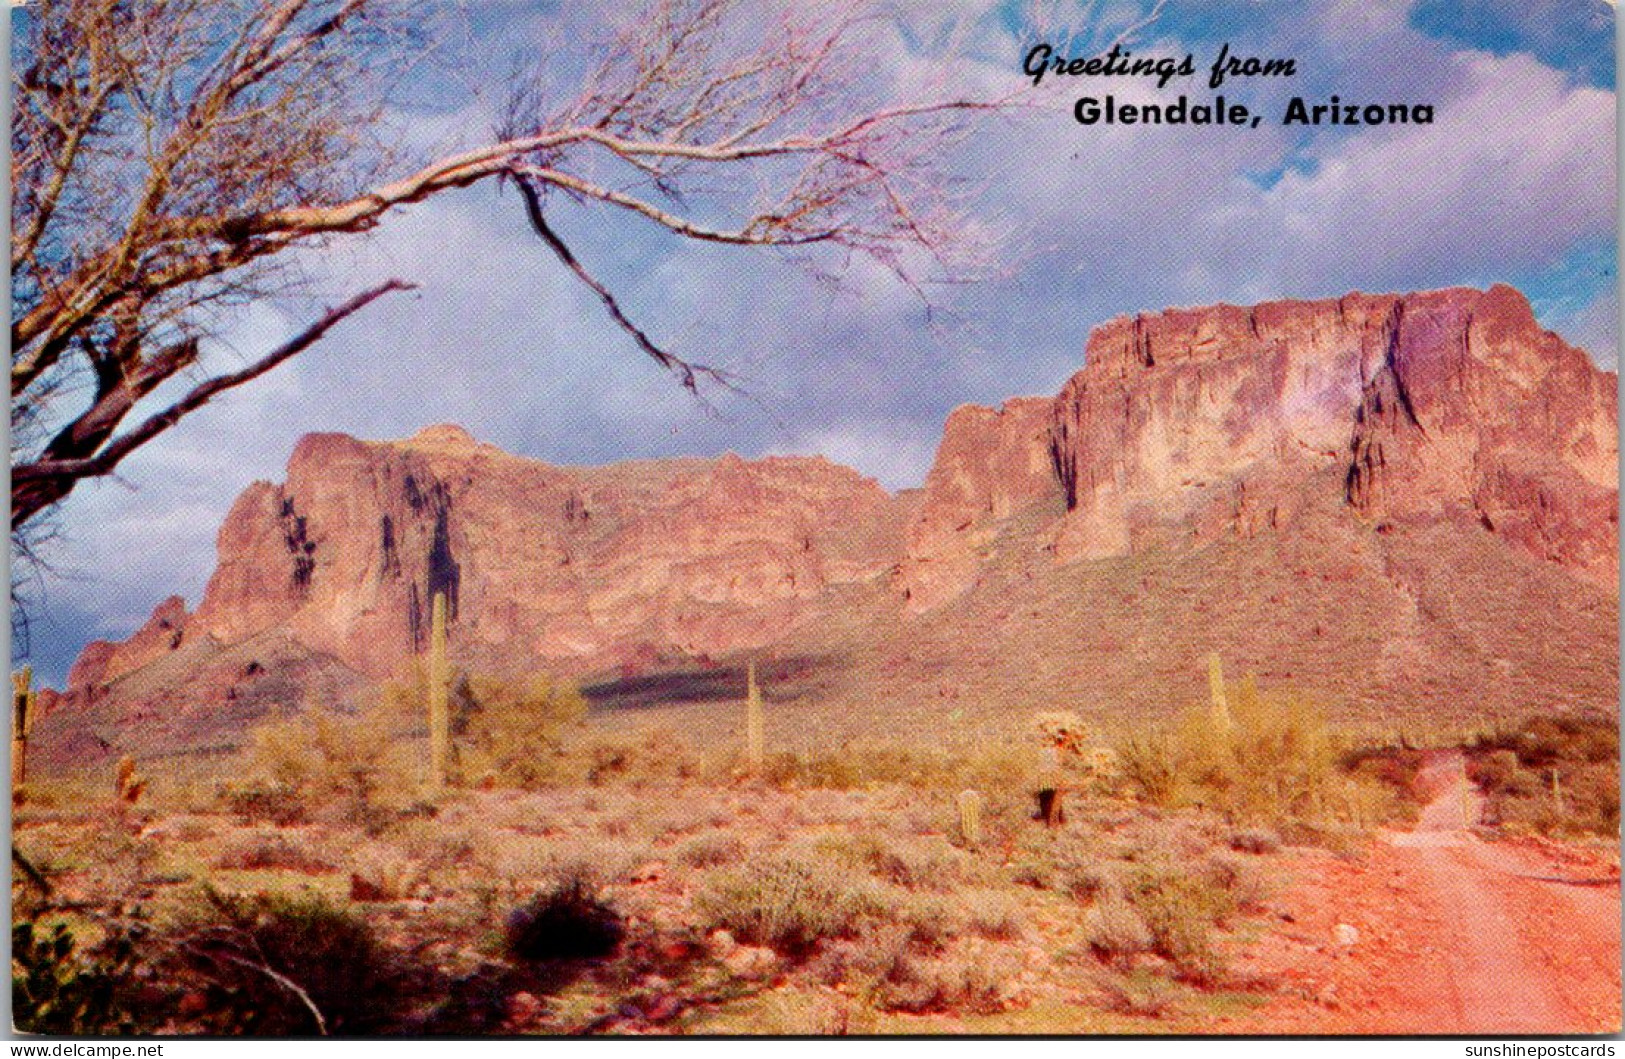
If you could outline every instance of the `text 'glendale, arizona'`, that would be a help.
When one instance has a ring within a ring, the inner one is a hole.
[[[1114,95],[1102,98],[1088,97],[1079,98],[1074,107],[1074,119],[1082,125],[1222,125],[1257,128],[1263,116],[1255,114],[1244,104],[1229,102],[1222,94],[1207,102],[1192,102],[1183,94],[1170,103],[1118,103]],[[1399,124],[1433,124],[1435,108],[1430,104],[1388,103],[1345,103],[1335,95],[1324,103],[1308,104],[1300,96],[1291,99],[1281,120],[1282,125],[1313,125],[1371,126]]]

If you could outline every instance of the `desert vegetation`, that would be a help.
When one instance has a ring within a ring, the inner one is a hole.
[[[483,1033],[1201,1032],[1269,1001],[1285,984],[1251,965],[1248,947],[1280,922],[1276,900],[1302,850],[1351,857],[1380,825],[1401,826],[1414,805],[1417,750],[1363,743],[1332,725],[1303,697],[1214,676],[1214,698],[1160,725],[1086,726],[1066,710],[1033,717],[1029,739],[964,749],[878,742],[812,754],[774,747],[771,694],[751,681],[733,745],[693,746],[672,730],[604,728],[572,687],[538,677],[446,676],[444,785],[436,784],[428,678],[412,673],[345,713],[313,706],[260,727],[229,767],[123,761],[110,777],[42,778],[17,817],[13,975],[19,1027],[41,1031],[292,1034]],[[1601,722],[1561,720],[1482,734],[1471,755],[1498,820],[1532,821],[1554,768],[1576,830],[1607,821],[1592,779],[1611,757]],[[1035,793],[1058,784],[1066,811],[1045,821]]]
[[[1486,823],[1510,829],[1562,836],[1590,835],[1617,839],[1620,823],[1619,764],[1619,734],[1617,717],[1601,712],[1558,716],[1535,714],[1518,723],[1497,726],[1476,734],[1470,745],[1469,774],[1487,796]]]

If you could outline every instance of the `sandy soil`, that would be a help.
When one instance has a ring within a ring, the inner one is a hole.
[[[1478,817],[1478,797],[1458,753],[1447,752],[1428,762],[1423,778],[1435,795],[1411,832],[1385,834],[1368,854],[1350,862],[1327,854],[1305,856],[1278,910],[1282,924],[1245,955],[1242,967],[1286,981],[1281,997],[1225,1029],[1229,1032],[1342,1034],[1541,1035],[1620,1032],[1621,1024],[1620,873],[1602,857],[1547,842],[1484,842],[1469,827]]]

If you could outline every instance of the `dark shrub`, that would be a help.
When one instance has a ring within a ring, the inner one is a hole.
[[[589,959],[607,956],[617,948],[625,934],[621,918],[615,910],[598,899],[586,882],[578,878],[567,881],[550,891],[539,893],[528,902],[510,913],[507,924],[507,948],[511,958],[526,961]]]
[[[1280,837],[1274,832],[1264,828],[1254,828],[1237,831],[1229,837],[1229,847],[1239,852],[1261,855],[1271,854],[1279,851],[1281,843]]]
[[[230,896],[209,890],[207,913],[179,929],[174,939],[181,979],[195,979],[203,994],[206,1028],[214,1033],[276,1036],[329,1034],[346,1035],[383,1033],[399,1026],[402,978],[395,957],[378,943],[363,919],[314,895],[291,897],[278,895]]]

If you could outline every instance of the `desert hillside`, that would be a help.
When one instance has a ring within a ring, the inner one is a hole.
[[[295,448],[283,483],[256,482],[238,498],[219,533],[217,567],[195,612],[170,597],[129,640],[88,645],[42,724],[40,750],[56,759],[231,745],[254,720],[397,676],[424,650],[431,599],[447,596],[452,660],[467,672],[563,674],[580,680],[603,715],[676,711],[703,729],[689,704],[742,695],[745,660],[759,660],[789,738],[813,744],[914,729],[966,736],[1058,705],[1088,714],[1166,712],[1202,694],[1201,658],[1218,651],[1233,668],[1304,691],[1337,717],[1387,725],[1410,718],[1471,723],[1536,707],[1561,711],[1617,702],[1617,379],[1535,322],[1524,296],[1502,287],[1169,311],[1113,320],[1094,329],[1080,369],[1055,396],[954,411],[924,489],[893,496],[857,473],[819,458],[715,458],[564,468],[506,454],[449,425],[387,443],[311,434]]]

